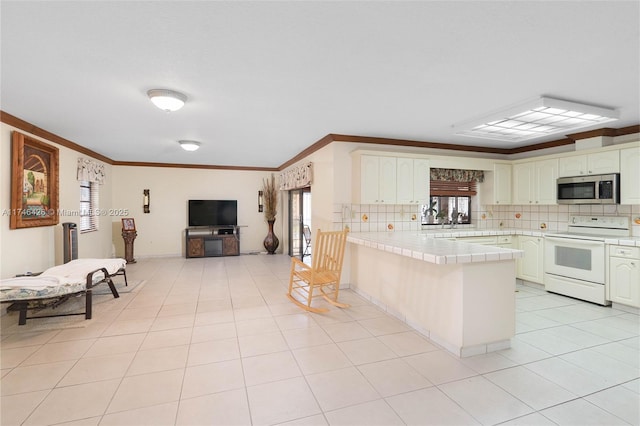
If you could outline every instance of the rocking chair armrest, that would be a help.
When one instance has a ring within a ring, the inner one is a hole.
[[[292,257],[292,265],[298,266],[305,269],[311,269],[311,267],[303,262],[299,259],[294,257]]]

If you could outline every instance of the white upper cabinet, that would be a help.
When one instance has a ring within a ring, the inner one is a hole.
[[[499,163],[495,163],[492,170],[485,174],[485,178],[483,183],[479,185],[480,189],[480,205],[486,205],[505,204],[507,205],[512,203],[511,193],[512,191],[512,168],[511,164]]]
[[[360,189],[360,198],[357,202],[364,204],[372,204],[377,202],[379,198],[379,157],[366,155],[361,155],[360,160],[361,170],[359,183]]]
[[[513,204],[529,204],[533,203],[535,196],[535,171],[534,162],[528,163],[521,163],[513,165],[513,189],[512,200]]]
[[[640,147],[636,147],[620,150],[620,188],[621,204],[640,204]]]
[[[538,161],[535,162],[536,173],[535,175],[536,183],[535,188],[537,192],[536,195],[536,203],[547,205],[557,204],[557,189],[558,167],[558,159],[548,159],[550,160]]]
[[[380,165],[379,188],[379,203],[390,204],[396,204],[397,176],[397,159],[393,157],[379,157]]]
[[[616,173],[620,172],[619,150],[610,150],[601,152],[567,157],[563,157],[559,159],[559,177],[567,177],[585,175]]]
[[[369,155],[360,155],[359,195],[357,192],[354,202],[362,204],[396,204],[396,158],[392,157]]]
[[[558,163],[558,159],[550,159],[546,160],[515,164],[513,167],[513,186],[512,203],[517,205],[536,204],[540,205],[557,204],[556,190],[557,192]]]
[[[429,196],[430,171],[428,159],[418,159],[399,157],[397,159],[397,177],[396,204],[426,204]]]

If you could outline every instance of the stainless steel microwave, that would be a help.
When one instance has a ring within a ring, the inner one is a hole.
[[[620,174],[614,174],[595,175],[587,176],[565,177],[557,178],[557,200],[558,204],[615,204],[619,203],[620,195]]]

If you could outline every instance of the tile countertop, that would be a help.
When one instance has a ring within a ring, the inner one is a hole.
[[[627,237],[605,238],[605,244],[611,245],[615,245],[630,246],[640,247],[640,237],[629,236],[631,237]]]
[[[515,229],[488,229],[478,230],[466,228],[458,229],[445,229],[414,231],[374,232],[350,233],[347,238],[348,242],[436,264],[450,264],[476,262],[485,262],[516,259],[524,256],[521,250],[470,243],[464,243],[448,240],[448,238],[511,235],[540,236],[557,233],[553,231],[538,231]],[[640,237],[622,237],[618,238],[607,238],[604,243],[612,245],[640,246]]]
[[[506,260],[512,260],[524,256],[521,250],[452,241],[447,239],[456,236],[471,236],[512,235],[508,233],[494,234],[486,234],[473,232],[469,230],[448,232],[436,233],[431,231],[403,232],[369,232],[349,234],[347,238],[348,242],[436,264],[456,264],[476,262],[486,262]]]

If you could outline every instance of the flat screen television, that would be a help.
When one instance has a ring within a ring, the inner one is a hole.
[[[189,226],[237,226],[237,200],[188,200],[188,220]]]

